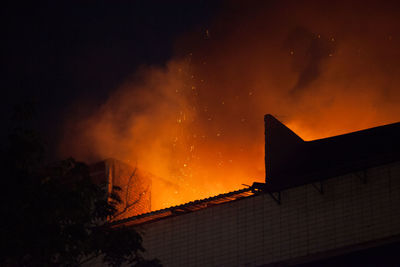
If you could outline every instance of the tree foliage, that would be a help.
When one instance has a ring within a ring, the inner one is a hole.
[[[89,173],[89,169],[86,164],[69,159],[50,164],[44,164],[44,148],[40,139],[34,131],[21,127],[17,127],[12,132],[8,142],[2,146],[1,204],[0,250],[0,266],[77,266],[93,261],[114,266],[119,266],[124,263],[140,266],[161,266],[157,260],[147,261],[140,254],[144,252],[141,235],[132,228],[122,227],[114,227],[109,223],[116,211],[116,206],[120,201],[117,187],[112,194],[107,194],[105,188],[92,182]]]

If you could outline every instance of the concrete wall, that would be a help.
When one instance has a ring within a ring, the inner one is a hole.
[[[299,259],[307,260],[326,251],[340,251],[340,247],[348,250],[358,244],[366,244],[375,240],[382,240],[400,234],[400,162],[393,164],[372,168],[365,171],[366,183],[362,182],[363,172],[344,175],[327,180],[323,184],[324,194],[320,194],[311,184],[289,189],[281,192],[281,205],[277,204],[268,194],[260,195],[147,224],[140,227],[144,234],[144,244],[149,258],[158,257],[165,266],[253,266]]]

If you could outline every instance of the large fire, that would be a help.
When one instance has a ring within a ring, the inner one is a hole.
[[[68,132],[61,150],[82,159],[92,161],[110,157],[117,158],[139,167],[177,186],[163,187],[158,184],[153,184],[153,210],[238,189],[255,181],[264,182],[264,134],[263,115],[267,113],[273,114],[306,140],[326,137],[398,121],[400,120],[400,95],[398,87],[400,76],[400,34],[397,8],[388,3],[384,6],[369,2],[351,2],[358,12],[348,12],[344,3],[331,3],[329,7],[322,6],[318,1],[309,5],[301,5],[297,1],[284,4],[275,4],[245,8],[234,2],[227,13],[221,15],[204,34],[190,34],[177,42],[177,56],[164,67],[144,67],[124,83],[97,112],[90,114],[83,114],[77,119],[70,120],[67,126]]]

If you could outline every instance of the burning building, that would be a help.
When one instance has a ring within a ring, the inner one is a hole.
[[[247,188],[220,195],[134,216],[120,220],[118,224],[136,227],[144,233],[144,245],[150,258],[157,257],[166,266],[285,266],[305,264],[311,266],[322,264],[326,266],[347,265],[382,265],[389,266],[394,260],[398,263],[396,252],[400,245],[400,122],[328,138],[310,141],[304,141],[292,131],[271,115],[265,115],[265,160],[266,176],[265,183],[255,183]]]

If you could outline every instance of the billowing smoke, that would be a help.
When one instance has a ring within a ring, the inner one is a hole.
[[[313,81],[317,80],[322,71],[321,69],[324,62],[331,56],[333,56],[335,46],[334,37],[329,38],[311,32],[303,28],[297,28],[290,32],[283,48],[290,50],[293,71],[298,72],[297,81],[291,92],[295,92],[310,86]]]
[[[176,56],[163,68],[146,67],[134,74],[93,114],[69,118],[66,128],[66,135],[61,146],[64,154],[70,154],[80,159],[91,160],[113,157],[135,164],[184,188],[175,202],[171,200],[168,204],[201,198],[239,188],[254,181],[264,181],[263,156],[264,135],[263,115],[270,112],[307,140],[325,137],[399,121],[400,117],[400,95],[398,86],[400,81],[400,33],[399,10],[395,2],[365,1],[245,1],[228,1],[224,10],[202,33],[196,32],[182,37],[176,44]],[[161,200],[154,204],[156,208],[163,207]]]

